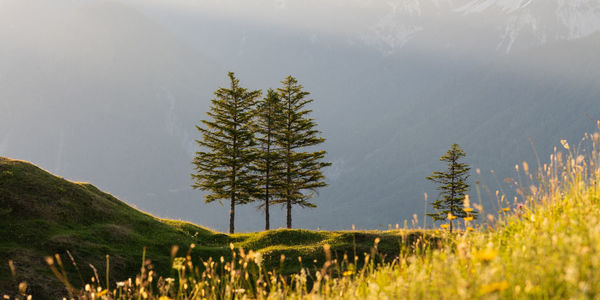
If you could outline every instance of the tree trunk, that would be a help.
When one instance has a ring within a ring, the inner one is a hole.
[[[270,228],[270,224],[269,205],[269,189],[267,184],[265,203],[265,218],[266,216],[265,230],[269,230]]]
[[[292,223],[291,206],[291,201],[288,197],[287,204],[287,228],[290,229],[292,228]]]
[[[269,202],[270,176],[271,164],[270,159],[271,149],[270,151],[271,137],[271,133],[269,128],[269,131],[267,137],[267,165],[265,181],[265,219],[266,217],[265,224],[265,230],[269,230],[270,228]],[[270,121],[268,125],[270,128],[271,126]]]
[[[229,233],[232,234],[234,233],[234,227],[235,209],[235,197],[232,197],[231,201],[230,212],[230,226]]]

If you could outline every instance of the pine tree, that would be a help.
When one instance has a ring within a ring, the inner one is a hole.
[[[458,144],[453,144],[449,150],[440,158],[440,161],[447,162],[448,169],[442,172],[439,171],[433,172],[431,176],[425,178],[439,185],[437,189],[441,191],[439,196],[432,204],[437,213],[427,214],[435,221],[449,221],[450,232],[452,232],[454,218],[477,217],[477,212],[470,209],[466,212],[464,205],[465,197],[465,193],[469,191],[469,186],[467,183],[470,167],[466,164],[458,161],[467,155],[465,153]]]
[[[196,172],[192,174],[193,188],[208,191],[205,197],[207,203],[215,201],[230,200],[230,233],[234,233],[235,206],[239,204],[245,204],[251,201],[256,190],[255,177],[251,172],[250,165],[255,159],[256,153],[253,148],[254,144],[251,126],[254,105],[261,93],[259,90],[249,91],[239,85],[239,80],[235,78],[234,72],[228,74],[230,81],[230,88],[220,88],[215,91],[216,98],[212,100],[210,110],[207,114],[210,120],[201,120],[204,127],[196,126],[202,134],[202,140],[196,140],[203,151],[197,152],[193,162]]]
[[[277,93],[273,90],[269,89],[265,98],[260,101],[256,108],[256,120],[254,124],[255,137],[257,144],[257,156],[254,165],[254,170],[258,176],[257,181],[257,185],[259,192],[255,197],[263,202],[258,206],[264,209],[265,215],[265,230],[270,230],[270,216],[269,209],[271,204],[271,200],[281,186],[281,180],[282,162],[281,151],[276,148],[275,141],[282,125],[281,119],[282,113],[282,103]]]
[[[277,202],[286,205],[286,218],[287,228],[292,228],[292,217],[291,210],[293,205],[304,207],[317,207],[309,201],[313,196],[316,189],[328,185],[324,182],[325,178],[320,169],[332,164],[322,161],[327,151],[319,151],[309,152],[310,147],[323,143],[325,139],[319,136],[320,132],[314,128],[317,124],[314,119],[308,118],[311,111],[304,107],[315,100],[306,98],[310,93],[306,92],[294,77],[288,75],[282,83],[283,87],[276,89],[282,102],[282,127],[280,132],[277,136],[276,144],[282,151],[284,169],[282,175],[281,199]]]

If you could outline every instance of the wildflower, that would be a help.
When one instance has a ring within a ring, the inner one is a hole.
[[[502,209],[504,212],[509,212],[511,210],[510,207],[506,207]]]
[[[489,248],[487,248],[477,252],[475,255],[476,258],[482,261],[490,261],[494,259],[498,254],[497,250]]]
[[[262,254],[259,252],[255,252],[253,257],[256,264],[260,266],[261,264],[262,266],[263,259]]]
[[[441,224],[440,227],[444,229],[450,228],[449,227],[449,225],[447,224]]]
[[[344,272],[343,271],[343,276],[347,277],[350,276],[351,276],[356,272],[352,270],[348,270]]]
[[[509,283],[506,281],[502,281],[500,282],[496,282],[488,284],[482,286],[480,290],[481,294],[487,294],[491,293],[498,292],[505,290],[509,287]]]
[[[448,215],[448,220],[452,220],[458,218],[455,216],[450,213]]]
[[[468,222],[473,220],[475,218],[472,216],[467,216],[469,217],[465,217],[464,220],[464,221]]]
[[[536,186],[532,185],[530,186],[530,190],[533,195],[537,194],[538,190]]]
[[[162,296],[158,299],[161,300],[173,300],[167,296]]]
[[[466,230],[469,231],[474,231],[476,230],[472,227],[467,227]]]
[[[28,287],[26,282],[20,282],[18,288],[19,292],[23,294],[26,293],[27,287]]]
[[[466,212],[473,212],[473,208],[467,207],[469,208],[464,208],[463,211]]]
[[[182,257],[178,257],[176,258],[175,258],[172,265],[172,269],[181,270],[185,269],[185,264],[184,266],[185,260],[186,259]]]
[[[104,290],[100,291],[100,292],[95,295],[99,297],[103,296],[108,293],[108,290]]]
[[[569,145],[566,140],[562,140],[560,141],[564,148],[568,150],[569,150]]]
[[[518,203],[516,208],[518,209],[522,209],[524,206],[524,204],[522,203]]]

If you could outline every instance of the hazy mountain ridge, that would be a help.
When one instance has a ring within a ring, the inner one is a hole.
[[[449,44],[460,43],[464,32],[485,32],[489,39],[479,46],[490,50],[494,48],[501,53],[510,53],[514,47],[517,51],[561,40],[572,40],[588,36],[600,30],[600,1],[590,0],[565,1],[561,0],[552,1],[516,0],[485,0],[453,1],[398,1],[386,1],[390,8],[388,13],[382,17],[363,34],[362,41],[377,48],[386,55],[398,51],[417,36],[428,31],[444,32]],[[453,30],[448,30],[448,23],[452,24]],[[474,25],[480,28],[473,29]]]

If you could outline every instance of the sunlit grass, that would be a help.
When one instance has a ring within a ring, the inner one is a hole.
[[[300,270],[292,274],[284,274],[265,267],[265,252],[245,251],[242,243],[230,244],[231,255],[229,259],[208,259],[196,265],[192,264],[191,250],[173,249],[172,267],[176,276],[162,277],[155,273],[150,262],[144,259],[140,274],[108,287],[98,284],[99,278],[90,283],[82,290],[71,289],[72,294],[86,299],[100,298],[113,299],[398,299],[515,299],[523,298],[560,299],[587,299],[600,297],[600,225],[600,157],[598,145],[600,134],[587,135],[576,147],[563,141],[560,149],[555,150],[548,164],[540,166],[537,171],[532,171],[526,163],[516,167],[519,174],[516,199],[506,200],[503,196],[498,197],[499,211],[490,216],[482,215],[487,221],[477,227],[472,220],[461,220],[464,230],[451,235],[444,229],[435,230],[435,238],[416,238],[410,241],[412,247],[401,247],[397,257],[382,257],[378,250],[380,239],[374,240],[371,250],[337,256],[327,243],[318,244],[323,254],[323,262],[308,262],[299,254],[293,257],[280,256],[280,270],[289,259],[296,260]],[[297,242],[310,245],[312,240],[322,240],[310,235],[302,235],[306,240]],[[253,238],[244,239],[249,246],[253,243]],[[54,271],[60,275],[60,267]],[[269,237],[264,232],[262,238]]]

